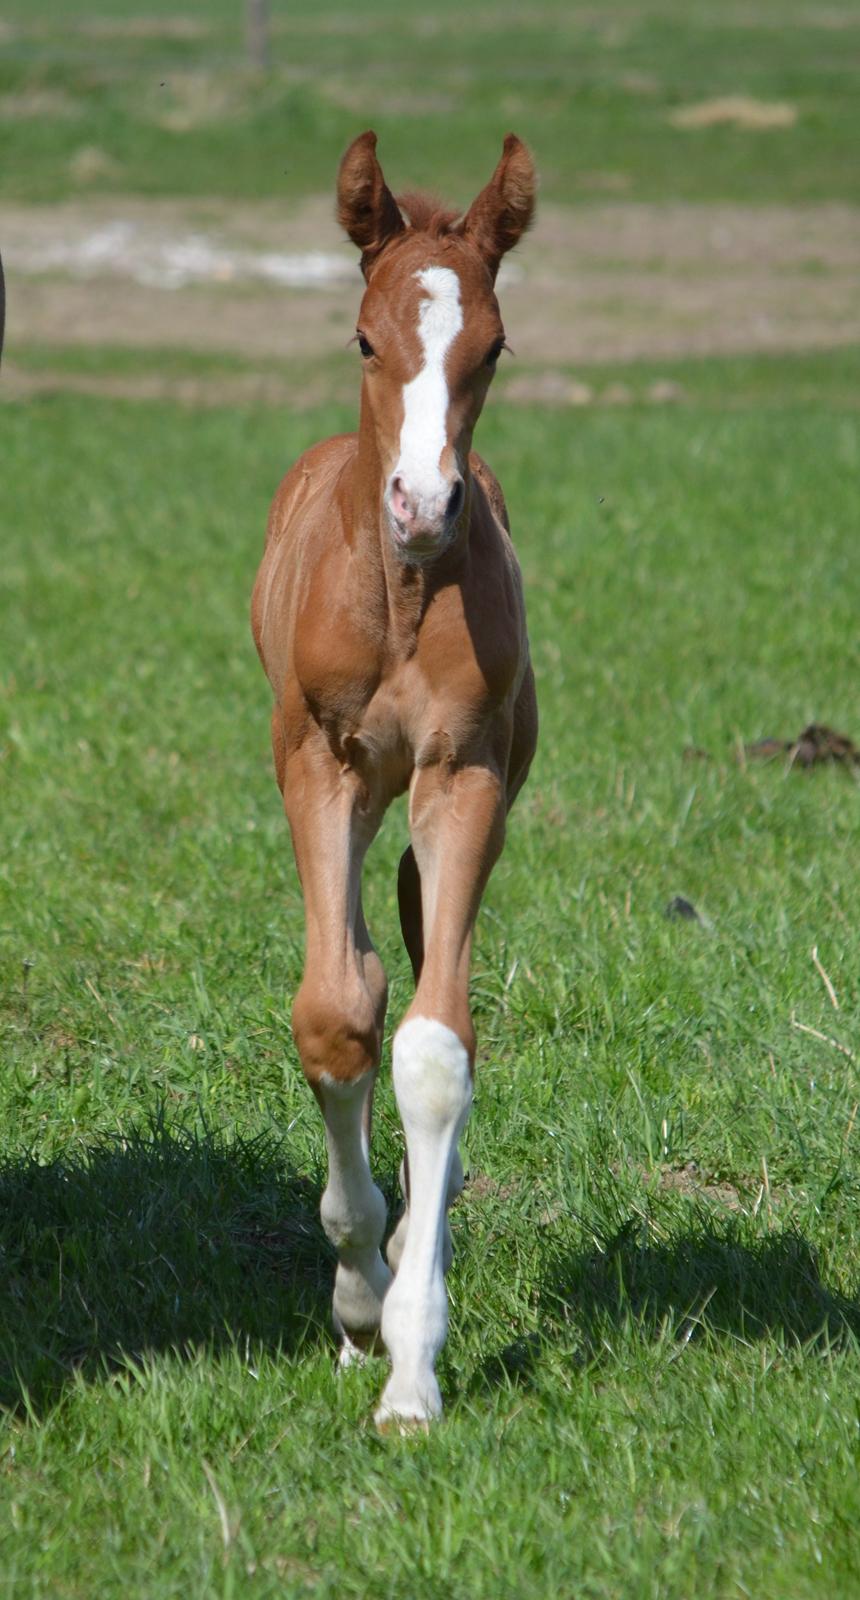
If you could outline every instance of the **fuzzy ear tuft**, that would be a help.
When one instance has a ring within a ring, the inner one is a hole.
[[[369,129],[353,141],[342,158],[338,174],[337,193],[337,216],[341,225],[362,252],[361,266],[366,279],[376,258],[391,238],[405,230],[405,224],[393,196],[387,186],[376,153],[377,135]]]
[[[536,174],[530,153],[522,141],[512,132],[504,139],[503,154],[490,181],[476,198],[460,226],[463,236],[474,243],[484,258],[494,280],[503,255],[514,247],[531,223],[534,214],[536,190]]]

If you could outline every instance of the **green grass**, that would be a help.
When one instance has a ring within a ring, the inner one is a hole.
[[[455,1211],[450,1338],[439,1366],[447,1417],[428,1439],[378,1438],[370,1422],[385,1367],[338,1375],[327,1321],[333,1258],[318,1223],[324,1139],[289,1036],[289,1005],[302,969],[302,906],[268,754],[268,690],[250,644],[246,608],[272,488],[306,443],[353,424],[354,355],[314,363],[316,411],[130,403],[59,393],[3,410],[0,737],[0,1594],[62,1600],[375,1595],[394,1599],[825,1600],[860,1597],[860,1128],[859,786],[846,771],[737,764],[737,744],[822,720],[859,738],[856,505],[860,349],[820,354],[578,367],[597,403],[572,409],[491,405],[478,442],[503,478],[524,569],[542,714],[540,751],[480,917],[472,988],[480,1047],[476,1103],[464,1145],[471,1181]],[[856,6],[788,0],[522,7],[273,4],[273,66],[259,79],[244,66],[240,0],[178,6],[170,0],[6,0],[0,67],[1,197],[17,203],[114,193],[292,199],[330,189],[344,143],[372,123],[393,186],[426,183],[463,202],[489,173],[509,125],[535,147],[545,200],[856,201]],[[232,378],[271,372],[300,394],[310,367],[169,349],[15,345],[15,282],[10,283],[9,363],[56,380],[196,379],[210,402]],[[391,979],[392,1024],[411,993],[393,891],[406,818],[397,805],[367,863],[366,909]],[[798,121],[782,131],[672,127],[676,107],[732,93],[791,104]],[[402,1144],[385,1060],[377,1107],[373,1165],[393,1209]],[[678,894],[697,905],[701,922],[669,921],[664,908]],[[655,378],[678,385],[676,404],[650,403]],[[620,381],[630,404],[600,403]]]
[[[337,1376],[326,1319],[332,1260],[316,1219],[323,1174],[320,1119],[296,1064],[287,1018],[302,961],[301,904],[267,748],[268,692],[249,641],[245,612],[270,494],[284,466],[313,438],[350,424],[351,406],[295,417],[252,408],[203,411],[55,396],[4,410],[0,905],[2,1024],[0,1211],[0,1590],[37,1596],[381,1596],[794,1597],[860,1594],[860,1365],[858,787],[846,772],[736,764],[736,740],[793,733],[814,717],[857,735],[856,489],[860,437],[851,352],[805,360],[677,364],[684,404],[562,411],[490,406],[479,442],[503,478],[524,567],[543,719],[540,751],[481,914],[473,989],[481,1062],[465,1160],[474,1180],[456,1209],[451,1334],[440,1366],[448,1416],[429,1439],[379,1439],[368,1422],[384,1368]],[[368,914],[392,980],[392,1020],[410,992],[396,925],[394,876],[405,820],[395,807],[367,866]],[[401,1143],[386,1071],[375,1129],[375,1167],[392,1202]],[[702,923],[669,922],[663,910],[680,893],[696,904]],[[814,944],[840,1001],[834,1011],[810,953]]]
[[[0,195],[18,200],[49,200],[79,191],[289,198],[328,189],[345,142],[370,122],[379,129],[387,172],[395,185],[433,184],[457,202],[466,202],[496,161],[503,132],[512,124],[537,151],[545,198],[569,202],[607,192],[637,198],[733,198],[746,201],[856,199],[855,106],[856,7],[843,0],[820,7],[768,0],[752,9],[711,0],[666,0],[658,6],[546,4],[538,8],[463,6],[440,0],[432,14],[379,0],[355,13],[341,4],[273,6],[272,68],[260,81],[245,65],[239,0],[183,7],[191,33],[158,33],[159,16],[169,25],[175,8],[152,0],[96,0],[73,17],[55,2],[10,0],[0,77],[4,153]],[[796,125],[766,132],[721,126],[683,132],[668,120],[678,106],[737,94],[793,106]],[[38,114],[23,114],[28,95]],[[134,27],[142,12],[150,26]]]

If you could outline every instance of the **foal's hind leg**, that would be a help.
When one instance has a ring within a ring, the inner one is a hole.
[[[410,1183],[408,1161],[405,1157],[400,1168],[399,1179],[404,1201],[404,1209],[386,1245],[386,1256],[391,1272],[396,1273],[399,1268],[408,1232],[410,1215]],[[464,1188],[465,1176],[459,1151],[455,1146],[445,1193],[445,1209],[447,1213]],[[453,1260],[453,1242],[447,1216],[443,1219],[442,1252],[442,1271],[447,1275]]]
[[[399,863],[398,876],[398,906],[402,935],[409,955],[415,981],[419,979],[424,957],[424,942],[421,897],[421,880],[413,848],[410,844],[404,852]]]
[[[329,1162],[328,1183],[321,1202],[321,1220],[338,1256],[333,1301],[334,1325],[343,1342],[342,1361],[373,1342],[380,1325],[381,1305],[392,1276],[379,1251],[386,1218],[385,1203],[369,1172],[370,1103],[380,1056],[386,997],[385,975],[369,938],[360,905],[360,866],[378,820],[368,808],[368,798],[352,775],[341,771],[326,748],[305,746],[286,761],[284,795],[305,902],[306,956],[304,976],[293,1005],[293,1030],[305,1074],[316,1096],[324,1118]]]

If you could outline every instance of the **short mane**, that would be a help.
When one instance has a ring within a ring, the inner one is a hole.
[[[462,214],[455,208],[446,207],[437,196],[419,191],[410,191],[396,196],[396,204],[408,217],[410,225],[414,231],[427,234],[434,238],[444,237],[454,231],[454,225]]]

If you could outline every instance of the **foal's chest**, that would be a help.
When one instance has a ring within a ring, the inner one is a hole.
[[[506,570],[502,564],[484,573],[482,583],[463,581],[446,585],[432,596],[423,613],[415,608],[395,608],[384,621],[356,603],[312,604],[312,594],[299,614],[294,651],[294,668],[300,692],[338,760],[353,768],[383,804],[407,788],[415,768],[446,761],[456,764],[481,758],[488,747],[498,750],[500,727],[506,723],[523,673],[524,635]]]
[[[420,650],[385,674],[366,704],[356,726],[343,741],[349,763],[385,801],[407,789],[414,769],[443,762],[458,763],[479,757],[485,743],[495,745],[499,722],[505,718],[505,697],[494,693],[472,651],[461,644],[459,649],[428,660]],[[506,674],[506,684],[514,676]]]

